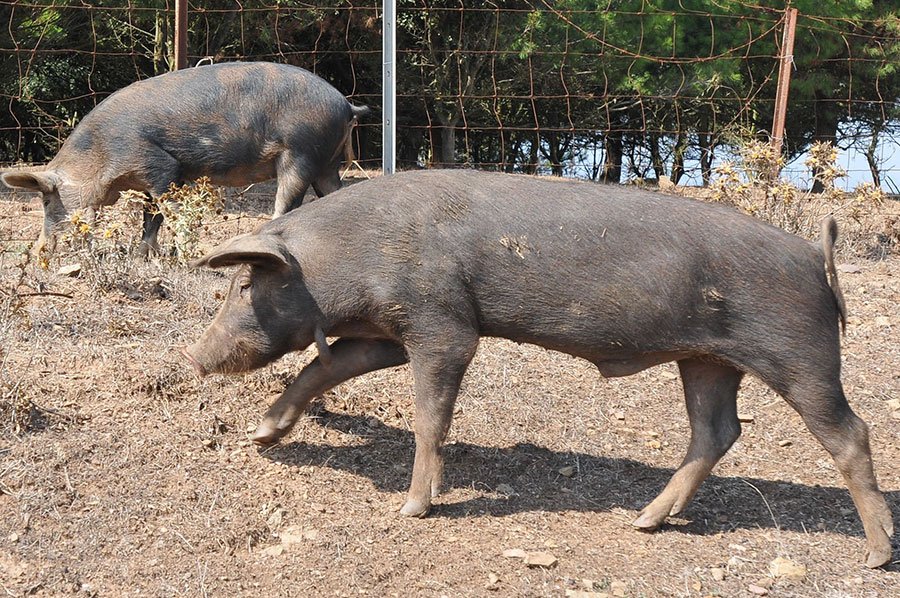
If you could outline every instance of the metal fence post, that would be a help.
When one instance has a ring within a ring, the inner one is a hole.
[[[395,150],[396,128],[396,80],[395,76],[396,54],[396,0],[383,0],[383,89],[382,93],[383,113],[383,175],[394,174],[396,163]]]
[[[187,26],[188,0],[175,0],[175,69],[180,70],[186,68],[187,64]]]
[[[794,8],[788,8],[785,13],[785,17],[779,75],[777,84],[776,99],[771,140],[775,155],[780,157],[782,149],[791,72],[793,64],[793,52],[796,22],[798,10]]]

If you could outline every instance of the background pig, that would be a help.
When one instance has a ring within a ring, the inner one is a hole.
[[[274,216],[281,215],[299,205],[310,183],[319,197],[340,188],[339,167],[352,126],[369,109],[351,105],[341,93],[319,77],[299,67],[257,62],[218,64],[172,72],[131,84],[108,97],[83,118],[47,166],[4,173],[1,178],[7,186],[39,192],[43,194],[44,222],[39,248],[52,239],[52,229],[74,208],[95,208],[116,202],[121,191],[133,189],[158,197],[174,182],[179,184],[207,175],[214,184],[230,186],[244,185],[278,177]],[[163,217],[145,210],[142,249],[157,249],[156,236]]]
[[[199,373],[245,371],[316,342],[320,352],[269,410],[253,438],[264,444],[287,433],[310,398],[347,379],[372,370],[410,362],[416,385],[416,450],[410,490],[402,514],[424,516],[439,491],[442,467],[441,445],[448,431],[459,384],[482,336],[496,336],[562,351],[591,361],[604,376],[626,376],[663,362],[678,361],[693,436],[683,462],[659,496],[643,509],[633,525],[649,531],[684,509],[708,473],[741,433],[735,398],[744,373],[754,374],[786,399],[835,460],[861,516],[867,539],[867,564],[875,568],[891,560],[892,518],[873,473],[867,426],[848,406],[840,380],[839,325],[846,317],[831,253],[836,231],[833,220],[826,220],[821,241],[813,244],[726,207],[630,189],[499,174],[458,171],[424,171],[362,183],[225,243],[197,262],[213,267],[240,265],[224,305],[201,339],[184,351]],[[341,337],[328,348],[325,335]]]

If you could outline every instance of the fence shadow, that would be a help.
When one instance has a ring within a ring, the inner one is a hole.
[[[437,499],[430,516],[453,518],[503,516],[532,511],[565,511],[598,512],[626,509],[632,517],[661,491],[675,469],[654,467],[628,458],[604,457],[585,453],[553,451],[527,442],[501,449],[460,442],[445,446],[444,490],[471,488],[483,491],[480,497],[451,503],[446,495]],[[799,532],[815,532],[820,522],[829,530],[855,537],[865,537],[848,491],[842,487],[810,486],[792,482],[710,475],[686,511],[665,528],[689,534],[710,535],[736,529],[775,528]],[[370,479],[380,492],[405,492],[408,487],[414,449],[413,434],[365,416],[338,414],[322,410],[311,421],[364,440],[362,445],[340,446],[295,442],[260,450],[265,457],[292,466],[309,465],[332,468]],[[885,492],[893,513],[900,513],[900,491]],[[565,466],[576,467],[571,479],[558,473]]]

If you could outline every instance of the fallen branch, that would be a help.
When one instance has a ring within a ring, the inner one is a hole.
[[[46,291],[41,292],[16,293],[19,297],[42,296],[49,296],[62,297],[70,299],[74,298],[74,296],[70,294],[64,293],[52,292]]]

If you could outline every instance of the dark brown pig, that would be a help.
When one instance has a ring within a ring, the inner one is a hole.
[[[741,433],[735,395],[746,372],[758,377],[788,401],[835,460],[859,511],[867,538],[867,566],[887,564],[891,556],[892,517],[874,476],[866,424],[849,408],[840,380],[839,324],[846,315],[831,255],[836,229],[833,219],[826,219],[821,240],[814,244],[726,207],[634,189],[459,170],[406,173],[362,183],[261,226],[256,232],[228,241],[197,262],[212,267],[239,266],[224,305],[201,339],[184,351],[199,373],[246,371],[316,342],[320,352],[269,410],[253,437],[260,443],[274,442],[289,431],[304,407],[315,396],[345,380],[376,369],[410,363],[416,386],[415,459],[404,515],[425,516],[441,486],[441,445],[448,431],[459,386],[481,336],[495,336],[538,345],[587,359],[605,376],[626,376],[664,362],[678,361],[693,436],[683,462],[661,494],[641,511],[633,525],[650,531],[683,510],[710,471]],[[341,337],[329,348],[324,336]]]
[[[169,73],[131,84],[108,97],[84,117],[47,166],[3,173],[2,180],[7,186],[38,192],[43,194],[44,224],[38,248],[52,243],[54,227],[66,218],[68,212],[78,208],[93,209],[114,203],[122,190],[138,190],[157,198],[174,182],[179,184],[207,175],[215,185],[238,186],[278,177],[274,216],[279,216],[299,205],[311,183],[319,197],[340,188],[339,167],[352,126],[368,108],[352,106],[340,92],[316,75],[300,68],[268,62],[216,64]],[[157,249],[156,236],[163,217],[145,209],[142,250]]]

